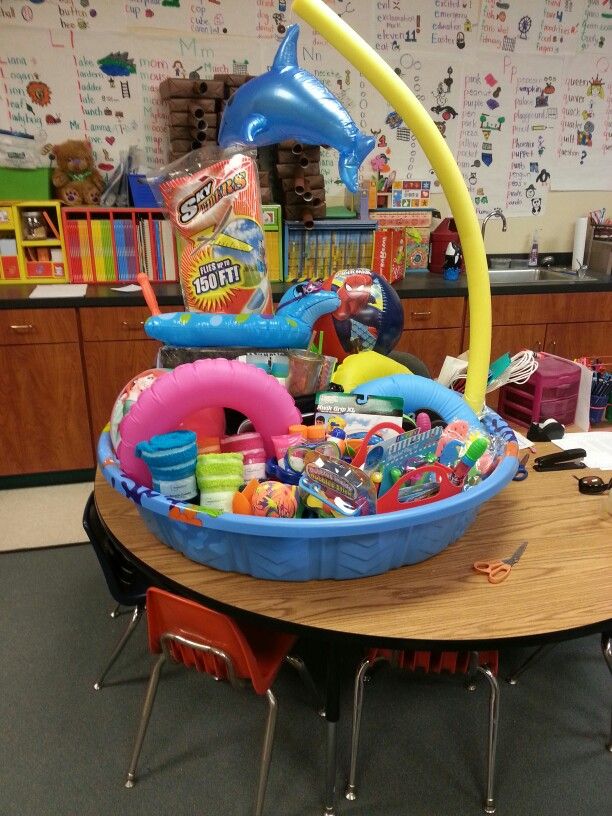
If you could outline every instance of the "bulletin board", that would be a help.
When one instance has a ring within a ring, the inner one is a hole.
[[[456,157],[479,214],[499,205],[509,215],[543,214],[549,190],[610,190],[612,184],[612,5],[608,0],[330,0],[328,4],[382,55],[428,110]],[[277,46],[292,18],[289,0],[251,0],[247,14],[244,0],[0,0],[0,128],[35,135],[41,144],[86,137],[91,141],[99,170],[108,175],[129,146],[138,143],[151,170],[165,164],[169,121],[156,89],[166,76],[210,78],[214,73],[263,73],[271,63]],[[318,76],[335,93],[364,132],[376,136],[376,148],[363,164],[363,177],[381,180],[412,178],[431,181],[433,192],[439,183],[410,129],[356,70],[302,22],[299,49],[300,64]],[[326,151],[321,159],[330,201],[343,196],[334,151]]]

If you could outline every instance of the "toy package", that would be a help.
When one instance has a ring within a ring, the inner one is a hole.
[[[167,168],[152,182],[174,230],[186,241],[180,259],[180,279],[186,311],[215,312],[230,314],[272,314],[271,292],[266,268],[263,217],[256,164],[253,158],[243,153],[222,154],[218,147],[193,151]]]
[[[396,397],[365,396],[357,394],[347,394],[329,391],[317,394],[317,405],[315,417],[315,424],[321,424],[325,425],[327,433],[331,433],[336,429],[343,431],[346,438],[362,439],[371,428],[381,423],[390,423],[396,425],[400,434],[402,430],[403,406],[403,399]]]

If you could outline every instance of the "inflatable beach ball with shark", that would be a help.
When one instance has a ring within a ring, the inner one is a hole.
[[[261,147],[292,139],[311,145],[325,145],[336,149],[339,153],[338,166],[340,179],[353,192],[358,192],[358,172],[363,161],[375,146],[375,139],[362,133],[340,102],[314,75],[299,67],[297,57],[298,25],[291,25],[280,45],[270,70],[240,87],[228,101],[223,114],[218,136],[219,145],[224,148],[233,146]]]

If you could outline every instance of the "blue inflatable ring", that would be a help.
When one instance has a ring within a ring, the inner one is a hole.
[[[432,409],[447,423],[457,420],[466,421],[470,428],[481,429],[481,424],[479,418],[459,394],[433,380],[416,375],[408,374],[396,374],[370,381],[362,384],[355,388],[353,393],[369,396],[401,396],[404,400],[404,413],[407,414],[421,408]]]

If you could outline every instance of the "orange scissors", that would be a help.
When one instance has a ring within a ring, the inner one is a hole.
[[[522,542],[512,555],[505,559],[490,561],[478,561],[474,562],[473,567],[477,572],[488,575],[488,581],[493,584],[498,584],[505,580],[511,571],[513,566],[520,560],[527,546],[527,542]]]

